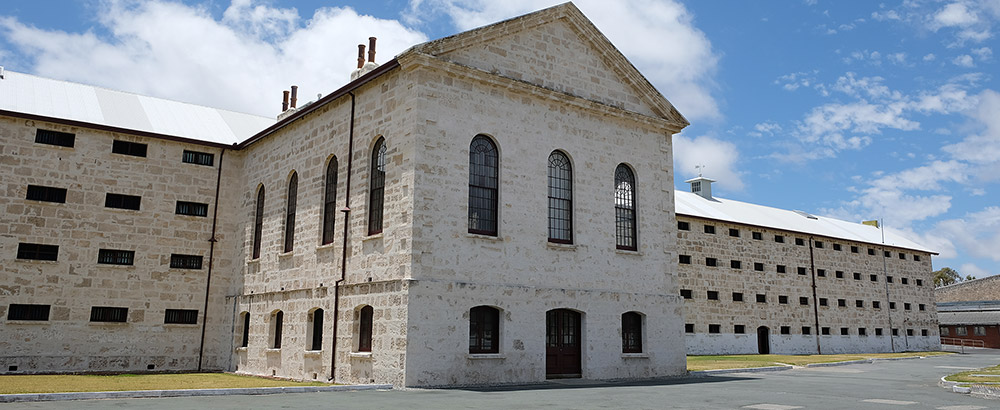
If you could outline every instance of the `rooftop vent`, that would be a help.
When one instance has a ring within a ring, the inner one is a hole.
[[[819,219],[815,216],[806,212],[799,210],[794,210],[792,211],[799,215],[805,217],[809,219],[817,220]]]
[[[690,179],[684,182],[691,184],[690,185],[691,192],[697,194],[702,197],[709,200],[713,199],[712,194],[711,184],[716,181],[712,179],[704,177],[699,175],[698,177]]]

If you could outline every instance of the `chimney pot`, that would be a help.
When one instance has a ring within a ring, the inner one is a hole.
[[[358,63],[357,68],[360,69],[363,67],[365,60],[365,45],[363,44],[359,44],[358,47],[359,51],[358,52]]]
[[[289,99],[289,91],[285,90],[284,92],[283,90],[282,112],[283,112],[287,111],[288,107]]]
[[[291,85],[291,89],[290,108],[296,108],[297,104],[297,91],[298,87],[296,85]]]
[[[375,62],[376,46],[376,37],[369,37],[369,45],[368,58],[368,62]]]

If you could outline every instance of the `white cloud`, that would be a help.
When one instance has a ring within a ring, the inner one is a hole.
[[[791,73],[778,77],[773,83],[777,85],[781,85],[783,89],[790,91],[794,91],[801,87],[811,87],[815,82],[815,76],[818,72],[814,71],[812,72],[799,72]]]
[[[741,175],[736,169],[736,165],[739,159],[739,152],[734,144],[707,136],[699,136],[693,139],[677,133],[673,138],[675,173],[687,176],[696,176],[698,172],[695,166],[705,166],[704,175],[718,181],[718,186],[735,191],[740,191],[744,189],[744,183]]]
[[[377,60],[381,62],[415,44],[427,40],[423,34],[406,28],[397,22],[359,15],[351,8],[320,8],[309,19],[301,19],[295,9],[274,8],[260,2],[236,0],[217,21],[204,9],[167,1],[101,3],[98,22],[109,34],[104,39],[91,32],[73,33],[37,29],[10,18],[0,20],[0,31],[12,45],[31,57],[34,65],[30,71],[42,76],[104,86],[143,94],[270,116],[279,112],[281,91],[293,84],[299,85],[303,102],[318,93],[328,93],[345,84],[356,63],[357,43],[367,43],[367,36],[379,37]]]
[[[893,53],[886,56],[889,61],[895,64],[902,65],[906,65],[906,54],[902,52],[896,52],[898,53]]]
[[[970,263],[965,263],[960,266],[958,270],[964,278],[970,275],[977,278],[982,278],[994,275],[996,272],[990,272],[977,266],[977,265]]]
[[[978,104],[975,109],[970,111],[970,117],[978,123],[982,132],[970,135],[958,143],[947,145],[941,148],[954,158],[983,166],[990,166],[1000,163],[1000,116],[996,115],[1000,112],[1000,93],[992,90],[985,90],[977,96],[976,100]],[[984,171],[977,174],[985,179],[997,178],[997,176]]]
[[[776,133],[782,131],[782,127],[778,124],[774,122],[768,121],[767,122],[755,124],[752,131],[747,134],[754,137],[761,137],[765,135],[772,136]]]
[[[965,27],[977,23],[979,19],[976,13],[968,9],[964,3],[956,2],[947,5],[937,12],[932,18],[932,26],[935,30],[944,27]]]
[[[966,55],[962,55],[955,57],[952,61],[952,63],[958,66],[963,67],[967,67],[967,68],[975,66],[973,59],[970,55],[964,54]]]
[[[930,53],[926,55],[921,59],[926,62],[934,61],[936,58],[935,54],[931,53]]]
[[[1000,261],[1000,255],[997,251],[1000,247],[1000,207],[992,206],[977,212],[966,214],[963,218],[943,220],[936,225],[936,231],[940,234],[955,242],[964,251],[975,257],[986,258],[995,261]]]
[[[987,47],[982,47],[980,48],[971,50],[971,52],[977,56],[981,60],[989,60],[992,56],[992,50]]]
[[[638,0],[624,1],[580,0],[574,2],[581,10],[664,95],[690,120],[713,119],[721,116],[716,98],[711,93],[716,87],[713,81],[719,59],[706,35],[694,26],[693,17],[683,5],[673,0]],[[519,0],[503,1],[481,0],[410,0],[410,10],[404,18],[408,21],[417,22],[430,20],[439,13],[446,15],[460,30],[476,27],[560,3],[563,0]]]

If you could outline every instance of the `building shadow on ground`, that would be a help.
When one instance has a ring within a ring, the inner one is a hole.
[[[754,377],[723,375],[715,376],[690,376],[634,380],[611,381],[578,379],[551,379],[541,383],[485,386],[462,386],[441,388],[443,390],[460,390],[480,392],[493,392],[516,391],[572,389],[659,386],[729,382],[754,380],[758,379]]]

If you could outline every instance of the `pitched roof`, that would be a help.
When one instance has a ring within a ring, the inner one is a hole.
[[[938,320],[941,325],[993,325],[1000,324],[1000,311],[994,310],[989,310],[985,311],[971,311],[949,312],[938,312]]]
[[[652,108],[653,112],[661,118],[678,124],[682,127],[690,124],[675,108],[600,31],[571,1],[562,4],[439,39],[417,45],[399,55],[402,56],[408,53],[422,53],[437,56],[459,49],[483,44],[495,39],[547,24],[556,20],[563,19],[568,22],[581,34],[581,38],[597,50],[607,63],[624,82],[634,88],[641,99]]]
[[[100,87],[45,78],[6,70],[0,82],[0,111],[28,115],[45,119],[69,121],[104,128],[111,128],[170,137],[176,137],[221,144],[232,144],[243,140],[275,123],[275,119],[108,89]]]
[[[699,195],[677,189],[675,193],[675,208],[677,214],[789,231],[799,233],[887,246],[937,254],[937,252],[906,238],[892,230],[885,230],[885,239],[882,241],[882,231],[876,227],[820,216],[810,215],[800,211],[787,210],[715,197],[710,200]]]

